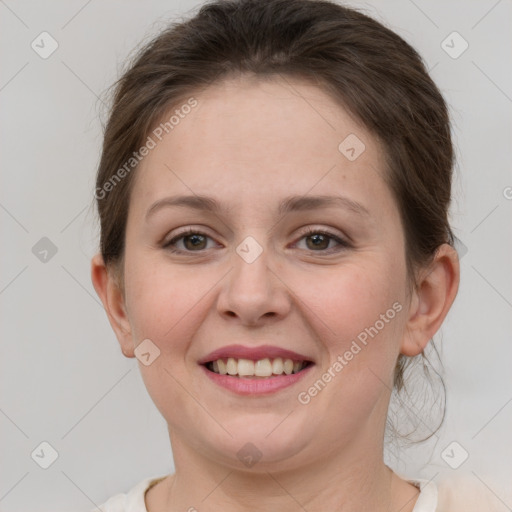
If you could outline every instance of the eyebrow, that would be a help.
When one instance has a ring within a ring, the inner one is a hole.
[[[315,196],[291,196],[283,200],[278,207],[278,214],[283,215],[292,212],[303,211],[336,206],[341,207],[354,213],[362,217],[371,217],[370,212],[365,206],[345,196],[321,195]],[[159,210],[166,207],[185,207],[201,211],[209,211],[217,214],[222,212],[223,208],[214,198],[202,195],[181,195],[162,198],[151,205],[146,214],[146,221],[152,215]]]

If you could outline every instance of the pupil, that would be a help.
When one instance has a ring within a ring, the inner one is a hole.
[[[311,235],[310,238],[312,240],[315,247],[320,247],[323,241],[325,244],[325,240],[324,235],[318,234],[316,235]]]
[[[193,247],[197,247],[201,242],[203,237],[202,235],[190,235],[186,238],[190,241],[192,241],[192,244]],[[191,240],[195,240],[193,241]]]

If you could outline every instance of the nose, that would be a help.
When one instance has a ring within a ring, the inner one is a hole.
[[[275,322],[285,317],[291,308],[291,298],[289,289],[283,281],[279,268],[274,269],[276,261],[270,257],[269,251],[264,249],[255,259],[245,257],[242,244],[238,251],[234,251],[232,261],[232,269],[226,277],[218,298],[217,307],[220,315],[226,318],[236,319],[240,324],[254,326],[268,322],[270,317]]]

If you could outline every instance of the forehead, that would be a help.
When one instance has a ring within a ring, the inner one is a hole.
[[[245,204],[245,208],[278,200],[285,195],[323,194],[339,191],[364,204],[386,208],[391,198],[382,177],[384,170],[384,155],[379,141],[372,135],[337,102],[321,89],[310,82],[288,78],[279,78],[271,80],[256,80],[240,77],[221,82],[190,95],[198,103],[192,108],[179,108],[187,103],[187,98],[164,114],[160,123],[161,140],[150,134],[156,145],[141,162],[136,172],[131,208],[141,209],[169,193],[182,193],[216,196],[232,206]],[[169,121],[174,114],[172,130]]]

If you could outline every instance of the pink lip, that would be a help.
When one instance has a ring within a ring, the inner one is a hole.
[[[227,375],[218,374],[209,370],[204,365],[200,367],[212,381],[218,385],[236,393],[240,395],[266,395],[290,386],[302,379],[311,369],[315,365],[311,364],[299,372],[294,374],[274,376],[266,378],[244,378]]]
[[[265,358],[275,358],[280,357],[284,359],[291,359],[295,361],[314,361],[309,357],[296,352],[269,345],[264,345],[256,347],[248,347],[241,345],[228,345],[212,352],[198,361],[199,364],[204,364],[211,361],[232,357],[238,359],[242,358],[256,361]]]

